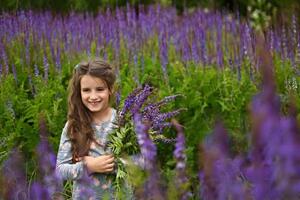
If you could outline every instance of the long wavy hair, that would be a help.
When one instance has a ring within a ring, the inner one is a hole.
[[[105,83],[112,94],[114,90],[114,85],[116,77],[112,66],[106,62],[102,60],[98,59],[93,59],[95,60],[86,61],[79,63],[74,69],[73,75],[69,83],[68,110],[68,121],[67,134],[69,137],[71,142],[72,160],[75,164],[75,159],[84,156],[88,155],[91,143],[93,142],[97,143],[94,136],[94,131],[91,125],[92,121],[92,116],[90,111],[84,105],[81,98],[81,78],[85,75],[90,75],[102,79]],[[111,101],[111,95],[110,98]]]

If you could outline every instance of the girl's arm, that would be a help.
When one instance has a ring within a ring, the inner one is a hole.
[[[84,166],[83,160],[76,163],[72,163],[71,143],[71,142],[67,135],[67,122],[62,132],[58,153],[57,155],[56,170],[59,175],[63,179],[75,180],[81,178],[83,174]]]

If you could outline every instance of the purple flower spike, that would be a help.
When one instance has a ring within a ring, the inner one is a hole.
[[[42,175],[43,179],[43,184],[47,189],[47,191],[50,197],[54,195],[56,195],[60,193],[62,188],[62,182],[61,178],[57,175],[55,170],[56,162],[56,158],[54,153],[48,141],[47,136],[47,131],[45,122],[43,118],[40,121],[40,136],[41,140],[39,145],[38,146],[37,150],[39,162],[40,171]]]
[[[46,80],[48,80],[49,66],[48,60],[46,55],[45,53],[43,58],[44,70],[44,80],[48,81]]]
[[[172,120],[172,122],[175,127],[177,131],[177,135],[174,153],[173,154],[175,158],[176,162],[176,186],[179,190],[179,195],[181,200],[189,199],[191,193],[190,192],[186,190],[185,186],[188,182],[188,179],[186,175],[186,156],[184,152],[185,150],[185,140],[182,127],[176,120]]]
[[[37,64],[34,64],[34,71],[35,77],[38,77],[39,75],[39,69]]]
[[[142,123],[140,114],[136,113],[135,112],[133,117],[134,121],[135,129],[137,135],[138,143],[141,149],[141,153],[145,159],[146,167],[147,170],[150,170],[154,168],[156,156],[156,147],[152,141],[151,140],[148,134],[148,131],[150,127]]]
[[[137,112],[141,109],[143,105],[146,101],[148,97],[152,94],[153,88],[148,85],[145,85],[145,86],[141,92],[137,95],[135,99],[135,103],[132,110],[133,113]]]
[[[84,170],[84,173],[80,180],[79,179],[80,184],[86,186],[82,188],[79,188],[79,190],[80,196],[85,197],[87,199],[95,199],[95,195],[96,195],[94,190],[92,189],[93,185],[93,181],[91,177],[89,176],[86,167]]]
[[[41,184],[36,182],[34,183],[33,183],[30,189],[30,199],[33,200],[41,200],[41,199],[45,200],[49,200],[53,199],[49,196],[49,194],[47,190],[46,187],[45,187]]]
[[[179,108],[181,109],[174,110],[176,111],[172,111],[165,113],[158,114],[157,117],[156,115],[153,121],[153,125],[152,125],[154,130],[160,130],[161,128],[161,126],[166,119],[169,119],[179,114],[182,111],[187,109]]]
[[[161,187],[159,181],[160,180],[159,175],[156,164],[156,147],[155,145],[150,138],[148,134],[149,126],[147,125],[142,123],[140,114],[138,113],[134,113],[133,116],[134,121],[135,129],[137,136],[138,143],[140,147],[141,151],[141,153],[145,161],[144,163],[145,165],[145,169],[149,172],[149,176],[144,185],[144,190],[142,195],[143,199],[156,199],[160,200],[165,199],[162,194]]]
[[[203,148],[203,153],[204,157],[203,164],[203,169],[200,173],[201,192],[200,196],[204,199],[215,199],[219,200],[224,199],[236,199],[238,200],[247,199],[247,190],[244,184],[242,179],[240,178],[241,174],[240,168],[242,163],[240,159],[233,160],[229,158],[228,147],[228,140],[226,131],[221,123],[217,123],[213,135],[204,143]]]
[[[4,199],[22,199],[26,200],[28,199],[27,188],[26,176],[24,168],[24,161],[19,150],[15,149],[13,149],[9,155],[9,159],[5,161],[2,167],[1,172],[1,176],[3,176],[3,187],[0,191],[3,190],[4,192]]]
[[[124,120],[124,118],[126,114],[131,108],[135,102],[136,95],[144,88],[138,87],[140,88],[136,88],[130,95],[129,94],[125,100],[123,108],[120,112],[119,117],[121,125]]]
[[[184,153],[185,147],[185,139],[183,133],[182,127],[174,120],[173,119],[173,123],[176,128],[177,132],[178,132],[177,135],[175,147],[174,154],[175,159],[176,157],[177,162],[176,169],[180,171],[184,170],[186,166],[185,167],[186,157]]]

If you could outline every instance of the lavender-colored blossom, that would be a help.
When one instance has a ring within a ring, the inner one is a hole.
[[[47,188],[41,184],[37,182],[35,182],[31,185],[30,190],[30,194],[29,199],[32,200],[42,200],[40,199],[46,200],[50,200],[52,199],[49,195]]]
[[[34,73],[37,78],[39,75],[39,69],[37,64],[34,64]]]
[[[188,30],[186,33],[181,33],[181,39],[180,37],[181,43],[182,59],[184,63],[186,63],[191,60],[191,58],[190,45],[188,40],[185,34],[188,34]]]
[[[297,42],[296,53],[295,58],[296,56],[295,60],[295,64],[300,64],[300,32],[298,38]]]
[[[191,52],[194,63],[197,64],[199,63],[200,59],[199,55],[200,55],[198,48],[198,41],[196,37],[192,38],[194,39],[194,41],[191,45]]]
[[[48,141],[48,135],[46,126],[45,122],[43,118],[41,118],[40,121],[40,142],[37,148],[37,150],[39,162],[40,173],[42,174],[43,180],[43,186],[47,188],[48,196],[49,194],[49,199],[51,199],[53,195],[58,194],[61,192],[62,186],[62,181],[60,177],[58,175],[55,170],[56,162],[56,157]]]
[[[277,143],[278,147],[274,150],[276,154],[273,161],[274,163],[274,167],[273,180],[275,187],[276,191],[278,195],[279,199],[295,199],[299,197],[300,189],[299,185],[300,183],[300,173],[299,169],[300,157],[296,152],[300,149],[300,140],[299,133],[300,131],[297,122],[296,115],[294,114],[295,106],[292,106],[293,109],[290,115],[286,118],[282,118],[280,125],[281,128],[278,132],[278,136]]]
[[[177,109],[177,110],[164,113],[161,113],[154,117],[152,124],[153,122],[153,129],[156,130],[160,130],[161,132],[161,123],[162,123],[167,119],[169,119],[177,115],[182,111],[186,109],[181,108],[179,109]]]
[[[30,39],[28,33],[28,31],[25,38],[25,62],[28,67],[30,64],[30,42],[29,44],[30,40],[29,42]]]
[[[150,122],[154,121],[155,117],[160,114],[160,111],[158,106],[153,103],[149,103],[148,106],[147,104],[143,110],[143,118],[148,121]]]
[[[138,65],[138,57],[136,53],[135,52],[133,56],[134,64],[134,78],[133,78],[136,84],[136,85],[140,85],[139,80],[139,78],[138,73],[139,75],[138,70],[139,72]]]
[[[186,173],[186,160],[187,160],[184,150],[185,152],[185,139],[181,125],[180,124],[179,125],[177,121],[173,120],[173,123],[177,131],[177,136],[176,140],[175,149],[173,153],[174,156],[176,161],[176,186],[179,190],[180,191],[179,193],[180,199],[189,199],[190,196],[191,198],[191,194],[189,191],[185,189],[184,185],[186,185],[188,183],[188,179]]]
[[[128,95],[124,102],[124,104],[122,109],[119,114],[119,118],[121,123],[122,124],[125,119],[124,118],[127,112],[130,111],[131,108],[135,102],[136,96],[140,91],[142,91],[143,88],[141,87],[139,87],[135,89],[132,93]]]
[[[205,142],[203,145],[203,154],[204,158],[203,163],[203,168],[200,172],[199,175],[201,187],[200,195],[202,198],[210,200],[217,199],[221,200],[222,199],[247,199],[247,191],[242,180],[239,178],[241,174],[241,163],[242,163],[240,159],[231,160],[229,156],[229,148],[228,137],[226,131],[221,123],[217,123],[217,124],[213,133]]]
[[[153,87],[149,86],[150,85],[146,85],[142,88],[144,89],[136,95],[135,101],[132,112],[134,113],[140,110],[148,98],[152,93],[153,91]]]
[[[10,153],[8,158],[3,164],[1,169],[1,173],[3,177],[3,183],[4,191],[4,195],[3,193],[4,199],[22,199],[26,200],[29,199],[28,196],[27,192],[28,190],[28,186],[26,181],[26,177],[24,165],[24,160],[22,156],[20,151],[17,149],[13,149]]]
[[[288,57],[287,54],[288,54],[287,39],[286,30],[284,26],[281,29],[282,42],[281,47],[282,48],[281,51],[281,57],[284,62]]]
[[[86,168],[84,168],[82,177],[78,181],[80,184],[86,186],[82,188],[79,188],[79,193],[81,197],[84,197],[88,199],[94,199],[96,194],[95,195],[95,191],[93,189],[93,181],[91,177],[91,176],[88,175],[88,172]]]
[[[298,33],[297,28],[297,20],[295,14],[293,14],[292,19],[292,31],[293,35],[292,33],[293,44],[296,45],[297,43],[297,35],[298,35],[297,31]]]
[[[221,68],[223,68],[223,59],[222,42],[222,31],[223,33],[222,27],[222,23],[220,15],[219,17],[218,15],[216,21],[217,25],[217,38],[216,42],[217,56],[217,65]]]
[[[244,169],[245,176],[252,186],[251,193],[254,199],[297,199],[299,196],[299,170],[296,163],[299,163],[299,157],[294,153],[299,147],[300,142],[298,134],[299,131],[297,127],[295,117],[283,118],[280,115],[280,107],[279,100],[276,94],[272,68],[272,58],[262,40],[260,42],[261,46],[260,53],[263,68],[263,81],[262,92],[254,98],[252,105],[252,113],[253,129],[251,134],[252,146],[249,155],[249,165]]]
[[[60,50],[61,52],[60,47],[58,44],[55,58],[56,69],[60,74],[61,71],[61,54]]]
[[[201,26],[199,29],[200,39],[200,43],[201,55],[202,63],[204,66],[208,63],[208,59],[206,47],[206,35],[204,30]]]
[[[153,88],[151,86],[147,85],[146,85],[142,88],[143,87],[139,87],[132,92],[126,99],[124,103],[123,109],[120,112],[119,116],[120,120],[119,120],[121,124],[124,122],[124,118],[127,112],[130,111],[134,113],[139,111],[143,106],[147,99],[152,93]]]
[[[274,50],[274,31],[271,29],[269,32],[269,43],[268,41],[270,52],[272,53]]]
[[[160,58],[163,74],[165,81],[168,81],[167,67],[168,61],[168,40],[166,32],[164,31],[165,32],[161,32],[159,36],[159,48]]]
[[[137,136],[138,143],[140,147],[141,151],[141,155],[142,155],[145,161],[145,167],[149,174],[148,178],[144,184],[144,191],[142,197],[145,199],[164,199],[161,189],[159,181],[160,179],[156,164],[156,147],[148,135],[149,125],[143,123],[141,120],[142,119],[139,113],[134,113],[133,116],[135,129]]]
[[[44,72],[44,80],[48,81],[46,80],[48,80],[49,70],[49,65],[48,60],[46,55],[45,53],[43,58]]]
[[[3,72],[2,66],[3,68],[2,63],[0,63],[0,81],[2,76],[4,75],[2,74]]]
[[[120,90],[121,89],[117,90],[116,95],[115,93],[116,101],[115,99],[116,108],[119,108],[121,100],[121,94]]]
[[[136,131],[138,143],[141,149],[141,153],[145,159],[146,165],[146,169],[149,170],[153,169],[155,165],[156,153],[156,147],[152,141],[151,140],[148,134],[148,131],[150,127],[142,122],[140,114],[136,113],[134,113],[133,120],[134,118],[135,131]]]

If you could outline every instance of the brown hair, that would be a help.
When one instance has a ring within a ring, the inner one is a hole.
[[[92,142],[96,142],[94,138],[94,132],[91,125],[92,121],[92,117],[90,112],[84,105],[81,99],[81,87],[80,82],[83,75],[90,75],[102,79],[105,83],[110,91],[113,92],[113,89],[116,77],[111,65],[104,61],[99,59],[93,59],[95,60],[86,61],[79,63],[74,69],[73,75],[69,83],[68,112],[68,126],[67,133],[71,141],[72,160],[74,163],[76,158],[88,155],[89,150]]]

